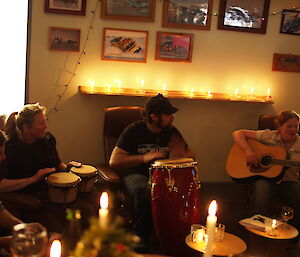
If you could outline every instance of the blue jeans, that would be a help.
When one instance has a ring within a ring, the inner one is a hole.
[[[300,228],[300,182],[285,181],[278,184],[274,182],[269,181],[261,179],[253,182],[252,202],[252,206],[253,214],[257,213],[267,215],[268,205],[272,199],[277,198],[281,199],[294,209],[294,217],[290,223],[298,229]]]
[[[132,174],[124,177],[124,182],[126,186],[128,192],[130,196],[133,200],[134,208],[133,231],[139,236],[146,242],[148,241],[150,233],[151,233],[152,225],[151,205],[150,198],[151,196],[150,189],[148,186],[148,177],[140,174]]]

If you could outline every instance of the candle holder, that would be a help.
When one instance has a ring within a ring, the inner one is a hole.
[[[265,232],[269,235],[275,237],[278,235],[278,231],[276,227],[275,229],[273,226],[269,226],[265,228]]]
[[[225,234],[225,225],[223,224],[218,224],[216,227],[214,236],[214,240],[217,242],[221,242],[224,238]]]

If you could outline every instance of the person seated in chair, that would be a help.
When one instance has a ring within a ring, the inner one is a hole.
[[[6,187],[6,191],[16,191],[31,195],[41,200],[44,208],[49,215],[52,211],[54,216],[61,214],[60,220],[64,220],[64,208],[61,204],[61,208],[51,208],[48,202],[47,186],[43,178],[50,173],[57,171],[67,171],[67,166],[60,158],[56,148],[56,141],[53,135],[46,131],[47,127],[46,108],[37,103],[35,104],[27,104],[17,113],[13,113],[9,118],[6,124],[6,132],[9,138],[5,146],[5,152],[6,158],[1,164],[2,190]],[[86,221],[92,215],[96,215],[96,209],[90,204],[86,202],[77,200],[70,208],[76,208],[81,209]],[[59,232],[62,228],[59,224],[55,226],[55,231]],[[10,188],[7,187],[10,183]],[[29,184],[28,180],[32,182]]]
[[[283,147],[286,151],[288,160],[300,162],[300,138],[298,134],[299,130],[299,115],[295,112],[291,110],[284,110],[278,114],[275,121],[277,129],[272,131],[268,129],[255,131],[249,130],[240,130],[233,132],[233,139],[238,146],[245,151],[246,159],[248,165],[258,166],[259,162],[258,158],[254,151],[247,142],[247,139],[255,139],[264,144]],[[299,166],[283,167],[283,177],[277,181],[271,181],[262,177],[253,182],[252,203],[252,214],[259,214],[268,215],[268,205],[271,199],[278,197],[280,198],[294,209],[294,217],[291,222],[299,231],[300,227],[300,178],[299,174],[300,170]]]
[[[133,230],[147,244],[152,227],[151,219],[150,198],[150,191],[148,185],[148,178],[150,166],[155,160],[172,157],[195,157],[193,152],[189,149],[187,144],[178,130],[172,125],[174,118],[173,114],[179,110],[176,107],[172,106],[168,99],[161,94],[151,98],[146,102],[143,114],[143,120],[132,123],[122,132],[111,155],[109,163],[112,168],[117,170],[119,174],[122,178],[129,194],[133,200],[134,208]]]

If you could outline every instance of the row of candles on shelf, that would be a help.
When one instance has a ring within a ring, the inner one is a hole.
[[[108,194],[107,192],[103,192],[101,195],[100,200],[99,219],[99,223],[101,228],[105,229],[107,227],[108,219]],[[62,245],[60,241],[61,240],[54,240],[51,245],[50,252],[50,257],[61,257],[62,249]]]
[[[168,90],[166,82],[164,83],[161,89],[154,90],[150,89],[148,90],[144,88],[144,80],[141,80],[139,88],[137,88],[135,93],[138,95],[145,95],[147,91],[157,91],[157,93],[161,93],[166,96],[170,95],[171,96],[177,94],[183,95],[188,98],[201,97],[208,98],[206,99],[211,99],[215,97],[220,97],[227,98],[231,100],[252,100],[259,96],[255,91],[254,86],[250,88],[248,93],[241,93],[239,88],[235,88],[234,92],[230,94],[226,93],[215,93],[210,89],[203,91],[199,92],[192,88],[188,90],[184,91],[172,91]],[[108,94],[121,94],[126,95],[128,89],[124,88],[121,81],[117,81],[117,86],[113,86],[108,83],[104,83],[104,86],[99,88],[102,88],[102,92]],[[90,80],[88,82],[88,86],[91,92],[97,91],[95,87],[94,81]],[[265,101],[269,101],[271,97],[271,91],[269,87],[264,95]]]

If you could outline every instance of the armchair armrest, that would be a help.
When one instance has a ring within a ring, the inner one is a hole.
[[[100,177],[104,180],[108,182],[111,182],[120,183],[121,180],[120,179],[119,175],[111,168],[110,168],[108,164],[102,163],[101,164],[97,164],[96,167],[99,173]]]
[[[0,199],[5,203],[12,204],[10,205],[15,205],[22,208],[27,209],[33,209],[40,208],[42,205],[42,201],[37,198],[33,196],[26,194],[18,192],[2,192],[4,193],[0,193]]]

